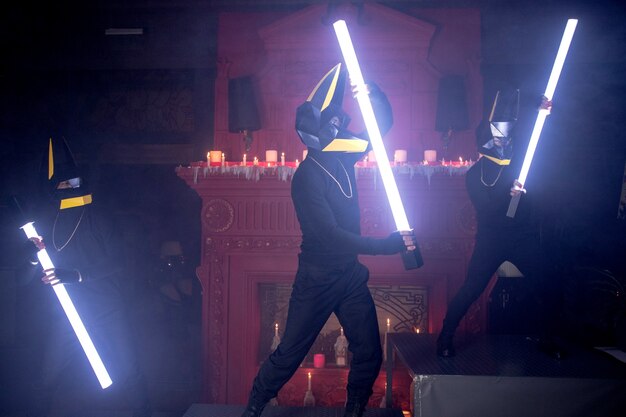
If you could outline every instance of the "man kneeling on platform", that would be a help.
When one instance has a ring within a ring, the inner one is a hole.
[[[520,110],[520,89],[507,88],[497,92],[489,118],[480,124],[476,131],[478,151],[481,156],[477,163],[466,173],[466,187],[471,201],[476,211],[477,228],[474,251],[469,262],[466,280],[450,303],[444,320],[442,330],[437,340],[437,354],[442,357],[450,357],[455,355],[453,340],[457,327],[471,305],[481,295],[499,266],[506,261],[512,262],[531,283],[533,297],[540,307],[541,312],[537,326],[540,332],[539,347],[556,358],[561,358],[562,351],[552,340],[554,314],[550,311],[544,292],[545,283],[539,282],[540,236],[540,227],[532,195],[528,195],[516,178],[520,170],[523,158],[513,157],[514,143],[525,137],[531,137],[527,132],[520,132],[518,117]],[[522,195],[517,211],[513,218],[507,216],[507,209],[512,196]],[[537,103],[541,109],[550,110],[552,103],[543,97],[540,102],[523,106],[527,110],[537,110]],[[519,148],[519,143],[515,143],[515,151]],[[529,114],[524,120],[532,120]]]

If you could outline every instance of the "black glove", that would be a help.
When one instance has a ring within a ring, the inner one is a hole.
[[[22,258],[26,260],[29,264],[34,265],[38,265],[39,261],[37,255],[39,249],[28,239],[23,245],[21,253]]]
[[[406,250],[404,240],[399,231],[392,232],[387,238],[383,239],[376,239],[374,242],[374,254],[390,255],[402,252]]]
[[[83,278],[79,271],[75,269],[53,268],[54,269],[45,270],[44,273],[46,274],[41,280],[46,284],[55,285],[60,283],[67,284],[71,284],[83,282]]]

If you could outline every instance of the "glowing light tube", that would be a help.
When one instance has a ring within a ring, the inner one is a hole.
[[[406,214],[389,161],[371,103],[366,91],[359,91],[356,96],[369,136],[384,186],[391,208],[397,230],[410,230],[409,224]],[[361,71],[346,24],[344,20],[338,20],[333,25],[352,83],[359,85],[365,84]]]
[[[550,76],[545,90],[544,95],[548,100],[552,100],[572,39],[578,22],[578,19],[569,19],[566,25]],[[530,140],[518,179],[523,188],[525,182],[532,162],[545,121],[550,111],[541,108],[538,113],[536,121],[532,131]],[[514,217],[519,199],[519,195],[511,200],[507,214],[508,217]]]
[[[375,156],[397,230],[400,231],[411,230],[406,214],[389,161],[369,97],[366,91],[357,91],[356,99],[359,105]],[[365,84],[345,21],[339,19],[333,25],[352,83],[360,86]],[[412,251],[405,250],[401,255],[406,270],[422,267],[423,262],[418,246]]]
[[[60,283],[52,286],[52,287],[64,310],[95,373],[102,388],[105,389],[111,385],[112,381],[91,339],[64,285]],[[54,268],[54,266],[45,248],[38,251],[37,256],[44,270]],[[32,222],[29,222],[21,227],[28,238],[39,237]]]

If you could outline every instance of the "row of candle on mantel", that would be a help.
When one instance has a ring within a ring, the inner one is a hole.
[[[210,164],[218,164],[225,165],[226,154],[218,150],[212,150],[207,153],[207,162]],[[267,166],[279,166],[278,161],[278,152],[275,150],[267,150],[266,153],[265,162]],[[280,166],[284,166],[288,164],[285,161],[285,153],[283,151],[280,158]],[[244,166],[248,165],[247,154],[244,153],[242,157],[241,165]],[[250,163],[255,166],[259,165],[259,159],[255,156]],[[295,165],[298,166],[299,162],[296,158]]]
[[[459,157],[459,161],[447,161],[444,159],[437,161],[437,154],[436,150],[425,150],[424,155],[423,165],[433,165],[440,164],[446,166],[464,166],[471,165],[472,161],[464,161],[462,157]],[[218,150],[212,150],[207,153],[207,163],[225,165],[225,154]],[[265,155],[265,163],[269,166],[278,166],[278,152],[275,150],[266,150]],[[394,158],[393,162],[397,164],[407,163],[407,151],[400,149],[394,151]],[[365,164],[376,162],[375,154],[371,150],[364,159]],[[280,162],[280,166],[286,166],[285,153],[281,151]],[[248,165],[247,154],[243,153],[241,165],[244,166]],[[258,157],[255,156],[251,162],[254,166],[259,165]],[[306,158],[308,151],[305,149],[302,156],[303,161]],[[300,164],[297,158],[295,162],[296,167]]]

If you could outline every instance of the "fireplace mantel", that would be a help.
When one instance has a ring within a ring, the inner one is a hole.
[[[259,285],[268,283],[291,284],[295,275],[301,234],[290,196],[290,183],[269,170],[255,180],[231,174],[201,175],[196,167],[179,167],[176,172],[202,199],[201,219],[202,235],[201,265],[196,272],[203,286],[202,324],[204,401],[214,403],[244,404],[258,366],[258,355],[261,331],[260,326]],[[464,279],[473,244],[475,225],[474,211],[465,190],[463,175],[434,174],[430,177],[397,173],[396,177],[409,219],[415,230],[425,262],[421,269],[405,271],[399,256],[362,256],[361,260],[371,271],[370,285],[403,285],[425,287],[428,298],[427,324],[420,331],[439,332],[447,303]],[[363,235],[385,236],[395,228],[380,178],[375,170],[364,169],[357,172]],[[482,298],[469,312],[460,330],[474,333],[484,331],[486,298]],[[302,400],[300,390],[302,376],[297,374],[278,396],[282,405],[299,405]],[[345,370],[327,368],[316,372],[339,378]],[[382,393],[385,384],[381,379],[375,389]]]

